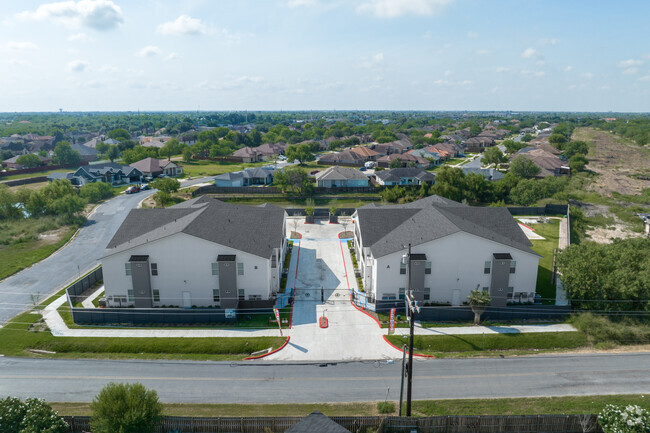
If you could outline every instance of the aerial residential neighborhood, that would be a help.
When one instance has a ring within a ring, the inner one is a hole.
[[[530,0],[524,4],[459,0],[326,0],[220,1],[28,0],[1,3],[0,194],[0,433],[209,433],[352,432],[357,433],[650,432],[650,76],[648,51],[650,4],[636,0],[610,4]]]

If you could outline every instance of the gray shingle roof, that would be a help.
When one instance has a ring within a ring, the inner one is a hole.
[[[350,431],[346,429],[339,424],[329,418],[318,411],[314,411],[308,416],[304,418],[294,425],[285,431],[285,433],[350,433]]]
[[[362,172],[357,169],[353,168],[336,166],[332,166],[323,171],[315,174],[316,180],[348,180],[363,179],[368,180],[367,176]]]
[[[374,257],[381,257],[404,249],[403,246],[409,243],[415,246],[459,232],[465,232],[509,246],[533,254],[537,254],[529,248],[532,245],[506,208],[471,207],[437,196],[431,196],[424,199],[402,205],[375,207],[368,206],[357,209],[358,223],[364,247],[370,247]]]
[[[406,168],[396,168],[389,170],[384,170],[376,172],[375,173],[376,176],[384,181],[398,181],[403,178],[416,178],[420,180],[429,181],[435,180],[435,175],[424,170],[419,168],[413,168],[410,167]]]
[[[130,212],[107,246],[107,256],[178,233],[183,233],[265,258],[270,258],[274,248],[280,247],[284,238],[283,224],[285,212],[282,208],[270,205],[256,207],[230,204],[206,197],[201,197],[164,209],[135,209]]]

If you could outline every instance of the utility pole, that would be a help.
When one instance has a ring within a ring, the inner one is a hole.
[[[403,347],[403,356],[401,372],[401,381],[400,390],[399,405],[399,409],[398,416],[402,417],[403,395],[404,382],[405,372],[405,368],[406,348],[406,344],[404,344]]]
[[[411,258],[411,245],[409,242],[408,249],[408,255],[403,256],[403,260],[408,260],[408,289],[405,297],[407,304],[407,312],[409,316],[410,326],[409,353],[407,391],[407,403],[406,416],[410,418],[411,414],[412,388],[413,368],[413,360],[414,330],[415,314],[420,312],[420,308],[417,304],[412,292],[411,275],[412,275]]]

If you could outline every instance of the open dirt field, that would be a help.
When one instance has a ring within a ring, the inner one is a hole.
[[[608,132],[591,128],[576,128],[571,140],[583,140],[590,144],[589,153],[587,157],[589,160],[588,169],[601,175],[587,188],[610,197],[614,191],[625,195],[639,194],[643,188],[650,188],[650,181],[635,179],[631,175],[645,174],[650,175],[650,149],[637,146]]]

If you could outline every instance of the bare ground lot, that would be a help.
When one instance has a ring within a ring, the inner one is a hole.
[[[628,141],[605,131],[589,128],[576,128],[571,140],[583,140],[590,144],[588,157],[589,161],[588,169],[601,175],[587,188],[593,191],[612,198],[612,192],[617,192],[624,195],[632,195],[639,194],[643,188],[650,188],[650,181],[637,179],[631,176],[642,174],[650,174],[650,149],[635,145]]]

